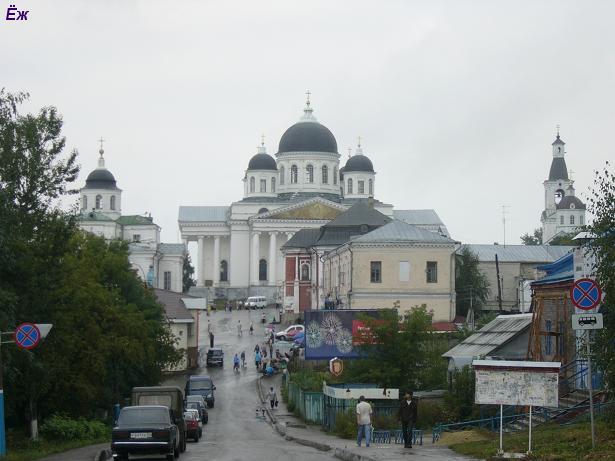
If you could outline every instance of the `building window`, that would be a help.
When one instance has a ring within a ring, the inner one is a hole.
[[[266,281],[267,279],[267,262],[264,258],[259,261],[259,281]]]
[[[306,168],[307,180],[308,183],[313,183],[314,181],[314,169],[313,165],[309,164]]]
[[[573,225],[575,224],[575,220],[574,215],[571,215],[570,218],[570,224]]]
[[[277,178],[273,177],[271,179],[271,192],[274,193],[275,193],[276,189],[276,179]]]
[[[400,261],[399,264],[399,281],[402,282],[409,282],[410,280],[410,262],[408,261]]]
[[[338,171],[337,167],[334,167],[333,174],[333,184],[336,185],[337,185],[338,175]]]
[[[564,217],[562,214],[560,217],[560,225],[563,225],[564,223]]]
[[[301,280],[304,281],[309,281],[310,279],[310,268],[309,264],[305,264],[301,265]]]
[[[559,323],[559,342],[558,346],[560,358],[562,359],[564,358],[565,348],[565,341],[566,337],[565,332],[565,322],[561,321]]]
[[[102,207],[102,197],[101,195],[97,195],[96,197],[95,206],[96,209],[101,209]]]
[[[255,179],[254,177],[250,177],[249,191],[250,193],[254,193],[255,191]]]
[[[111,196],[110,201],[110,208],[111,210],[115,210],[116,204],[116,198],[115,196]]]
[[[297,165],[292,165],[291,167],[290,180],[291,184],[296,184],[298,181],[298,169]]]
[[[328,169],[327,165],[323,165],[322,168],[322,183],[324,184],[328,184]]]
[[[358,183],[358,194],[364,194],[365,192],[364,182],[363,180],[359,180]]]
[[[582,214],[580,217],[580,225],[583,226],[584,224],[584,217]]]
[[[141,240],[141,235],[139,234],[133,234],[132,238],[133,242],[140,242]]]
[[[228,264],[226,260],[222,260],[220,263],[220,282],[228,282]]]
[[[266,193],[266,183],[267,183],[266,179],[261,179],[260,182],[260,192],[262,193]]]
[[[165,271],[163,275],[164,278],[163,283],[163,289],[166,290],[171,290],[171,272],[169,271]]]
[[[381,283],[381,261],[374,261],[370,262],[370,279],[371,283]]]
[[[87,210],[87,197],[85,194],[82,198],[82,208],[85,210]]]
[[[284,185],[285,183],[285,170],[284,166],[281,166],[280,169],[280,185]]]
[[[373,196],[373,180],[371,179],[370,178],[368,182],[369,194],[371,196]]]
[[[552,328],[552,324],[551,320],[546,320],[545,323],[545,329],[547,334],[545,337],[545,354],[547,355],[551,355],[552,353],[552,338],[550,334]]]
[[[437,262],[429,261],[426,264],[426,282],[429,283],[437,283]]]
[[[348,194],[352,194],[353,192],[353,185],[352,178],[349,178],[347,182],[347,192]]]

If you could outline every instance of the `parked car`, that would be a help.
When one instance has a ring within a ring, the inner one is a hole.
[[[300,332],[304,333],[304,326],[299,324],[295,325],[292,325],[276,334],[276,340],[293,340],[294,336]]]
[[[196,395],[188,395],[186,399],[187,408],[196,409],[199,413],[200,420],[204,424],[208,424],[208,417],[207,404],[204,397],[201,395],[194,394]]]
[[[261,309],[265,308],[267,305],[267,298],[263,296],[253,296],[248,298],[245,304],[247,308],[252,309],[260,308]]]
[[[224,354],[221,348],[211,348],[207,351],[206,362],[207,367],[216,365],[223,366],[223,358]]]
[[[186,396],[197,395],[202,396],[207,404],[210,408],[214,408],[215,398],[214,392],[216,387],[210,377],[203,375],[196,375],[194,376],[190,376],[186,384]]]
[[[165,406],[149,405],[147,406],[136,406],[124,407],[120,412],[117,423],[112,432],[111,448],[114,459],[122,461],[127,460],[130,455],[166,455],[167,461],[172,461],[180,455],[180,436],[178,427],[173,421],[172,410]]]
[[[195,442],[199,442],[200,438],[202,435],[202,424],[199,418],[199,414],[197,410],[188,410],[184,412],[184,418],[186,422],[187,432],[187,437],[192,438]]]

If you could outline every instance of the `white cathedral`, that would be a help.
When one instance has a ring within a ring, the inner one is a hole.
[[[275,158],[267,153],[263,142],[249,162],[243,180],[243,199],[226,206],[180,206],[178,220],[184,245],[197,244],[197,256],[194,260],[197,272],[197,285],[190,293],[216,298],[238,299],[256,295],[266,296],[270,302],[283,302],[282,289],[286,273],[281,247],[299,230],[307,228],[319,228],[360,200],[370,201],[375,209],[388,216],[449,237],[446,227],[434,210],[395,210],[393,206],[374,199],[376,192],[376,175],[372,162],[364,153],[360,144],[341,169],[337,142],[331,131],[316,119],[308,99],[301,119],[285,131],[280,140]],[[322,267],[316,273],[323,274]]]

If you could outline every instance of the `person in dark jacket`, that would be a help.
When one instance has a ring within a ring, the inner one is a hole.
[[[402,430],[405,448],[412,448],[412,432],[417,420],[417,404],[416,399],[413,399],[411,391],[407,391],[401,401],[399,409],[398,416],[402,424]]]

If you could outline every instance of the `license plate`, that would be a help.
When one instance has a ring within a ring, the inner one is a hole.
[[[130,439],[145,439],[153,437],[151,432],[139,432],[137,433],[131,433]]]

